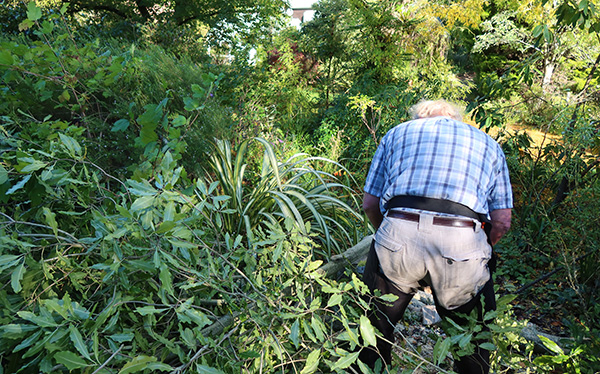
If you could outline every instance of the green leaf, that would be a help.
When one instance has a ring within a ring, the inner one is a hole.
[[[343,299],[342,294],[338,293],[336,293],[331,296],[328,302],[327,307],[331,307],[337,305],[339,305]]]
[[[198,244],[196,244],[188,242],[182,240],[172,239],[166,239],[176,248],[185,248],[190,249],[197,248],[198,246]]]
[[[136,308],[136,312],[144,316],[146,315],[160,313],[164,312],[164,311],[169,309],[167,308],[163,308],[157,309],[153,306],[147,306],[143,307],[140,307]]]
[[[360,329],[361,335],[367,344],[373,346],[377,346],[377,341],[374,328],[371,323],[369,319],[363,314],[360,318]]]
[[[220,370],[209,366],[203,365],[196,365],[196,373],[201,374],[225,374],[224,372]]]
[[[552,43],[553,39],[553,35],[550,30],[549,30],[547,26],[544,26],[543,31],[544,38],[547,44],[548,43]]]
[[[91,361],[92,360],[89,354],[88,348],[87,347],[80,332],[79,331],[75,326],[71,325],[69,328],[70,332],[70,338],[75,347],[79,353],[80,353],[86,358]]]
[[[82,154],[82,150],[80,144],[73,138],[69,136],[59,133],[59,136],[61,140],[62,144],[67,150],[70,155],[74,157],[83,155]]]
[[[39,327],[34,325],[14,324],[8,324],[0,327],[0,331],[2,332],[1,337],[4,339],[22,339],[28,333],[35,330],[39,329]]]
[[[345,369],[349,367],[351,365],[357,360],[360,353],[360,351],[358,351],[349,354],[341,358],[333,365],[332,369],[336,370],[337,369]]]
[[[55,235],[59,234],[58,233],[58,226],[57,222],[55,218],[55,213],[51,212],[47,207],[43,207],[43,211],[45,218],[46,222],[52,229]]]
[[[472,336],[471,334],[465,334],[459,341],[458,343],[459,347],[464,348],[471,342]]]
[[[48,165],[44,162],[40,161],[30,157],[22,157],[24,158],[19,158],[19,162],[27,163],[28,164],[19,170],[23,173],[31,173],[47,166]]]
[[[113,341],[119,343],[128,342],[133,340],[134,336],[134,334],[130,332],[127,333],[113,334],[107,337],[109,338]]]
[[[391,303],[395,302],[398,298],[398,296],[393,294],[386,294],[378,297],[378,299],[379,299],[386,302]]]
[[[14,64],[14,59],[9,50],[5,49],[1,51],[0,52],[0,64],[5,65],[9,65],[9,66]]]
[[[146,145],[149,143],[158,139],[158,135],[155,131],[157,127],[163,116],[162,103],[158,105],[146,105],[145,107],[146,111],[136,119],[141,128],[140,131],[140,138],[142,145]]]
[[[174,219],[176,212],[175,203],[171,200],[166,206],[164,210],[163,220],[166,221],[174,221]]]
[[[545,25],[538,25],[533,29],[532,33],[535,38],[538,38],[542,33]]]
[[[147,369],[152,371],[156,371],[156,370],[173,372],[174,368],[171,366],[167,364],[160,362],[152,362],[147,365]]]
[[[89,366],[86,361],[79,356],[69,351],[62,351],[64,352],[59,352],[54,355],[55,360],[59,363],[65,365],[69,371]]]
[[[18,345],[14,348],[12,352],[18,352],[30,346],[39,340],[43,333],[43,332],[42,328],[24,340]]]
[[[290,339],[296,348],[299,346],[300,325],[298,318],[294,323],[291,328],[290,337]]]
[[[27,311],[20,311],[16,313],[20,317],[37,325],[41,327],[54,327],[58,326],[56,322],[50,317],[38,316],[31,312]]]
[[[0,257],[0,272],[7,268],[14,266],[18,259],[22,257],[23,256],[11,255],[3,255],[1,256]]]
[[[200,102],[199,100],[191,98],[192,97],[185,97],[183,98],[184,104],[184,109],[188,111],[192,111],[197,109],[201,109]]]
[[[172,275],[167,266],[163,265],[162,267],[161,265],[161,270],[159,276],[159,278],[161,282],[162,289],[163,289],[170,295],[174,296],[174,291],[172,281]]]
[[[42,33],[47,35],[51,33],[54,28],[54,24],[48,21],[44,21],[43,23],[42,21],[42,29],[41,27]]]
[[[189,321],[195,323],[199,328],[203,328],[211,323],[211,321],[205,314],[198,310],[192,309],[187,309],[184,311],[185,317],[182,319],[185,319],[189,318]]]
[[[12,187],[6,192],[6,195],[8,195],[12,194],[23,187],[29,180],[30,179],[32,175],[30,174],[28,174],[20,181]]]
[[[141,355],[136,357],[124,365],[122,369],[119,372],[119,374],[125,374],[143,371],[143,370],[147,369],[150,364],[158,361],[155,357]]]
[[[11,275],[11,284],[12,288],[15,293],[19,293],[22,289],[21,282],[23,278],[24,272],[25,274],[24,259],[13,271]]]
[[[125,131],[129,127],[130,123],[127,119],[119,119],[119,120],[115,122],[115,123],[111,129],[112,132]]]
[[[134,201],[134,202],[131,206],[130,211],[135,212],[143,210],[149,208],[153,205],[154,200],[154,196],[142,196]]]
[[[316,337],[318,341],[322,341],[325,339],[324,332],[324,327],[320,321],[313,315],[311,318],[311,327],[312,327]]]
[[[452,344],[450,338],[443,339],[439,338],[434,347],[433,356],[434,360],[436,363],[438,365],[445,360]]]
[[[316,261],[312,261],[309,263],[307,271],[310,272],[315,270],[319,268],[323,263],[323,261],[322,260],[318,260]]]
[[[493,351],[497,349],[497,347],[493,344],[489,342],[487,342],[479,344],[479,347],[483,349],[490,350],[488,351]]]
[[[128,180],[127,183],[130,187],[128,189],[131,193],[137,196],[151,196],[155,195],[159,192],[146,181],[139,182],[132,180]]]
[[[538,335],[544,346],[549,349],[553,353],[562,355],[564,352],[563,350],[558,344],[546,337],[541,335]]]
[[[41,8],[36,6],[36,5],[35,1],[30,1],[27,6],[27,16],[28,20],[32,21],[36,21],[40,19],[42,16]]]
[[[318,368],[321,352],[320,348],[316,350],[313,350],[308,356],[306,362],[306,363],[300,374],[310,374],[315,372]]]
[[[174,127],[178,127],[183,126],[187,124],[187,120],[185,117],[181,115],[177,115],[171,122]]]

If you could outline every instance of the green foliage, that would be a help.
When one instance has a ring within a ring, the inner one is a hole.
[[[282,163],[277,160],[273,146],[263,139],[256,138],[242,142],[234,151],[226,141],[216,141],[210,151],[210,158],[206,167],[207,175],[214,175],[219,184],[219,193],[223,195],[219,205],[226,216],[216,218],[218,223],[225,231],[233,234],[246,233],[250,234],[266,222],[289,221],[294,223],[294,227],[304,234],[308,234],[306,223],[311,222],[311,231],[318,234],[317,238],[327,252],[327,257],[342,251],[358,239],[359,231],[355,228],[362,226],[363,217],[352,208],[356,203],[350,189],[339,181],[334,175],[321,171],[315,167],[321,164],[328,164],[343,170],[342,166],[332,161],[319,157],[310,157],[305,154],[297,154]],[[253,140],[263,148],[262,166],[254,172],[248,171],[250,150]]]
[[[157,47],[140,50],[132,44],[123,52],[114,41],[81,42],[66,23],[65,7],[58,13],[42,19],[42,10],[34,7],[29,12],[30,18],[22,22],[22,27],[30,28],[39,40],[34,41],[23,38],[13,38],[2,41],[3,52],[0,56],[1,88],[0,113],[10,115],[16,126],[28,127],[44,118],[75,122],[84,129],[88,139],[81,140],[95,163],[106,169],[123,169],[137,161],[140,155],[153,153],[147,146],[156,148],[159,140],[178,155],[185,151],[187,143],[183,140],[188,135],[197,145],[189,150],[190,157],[200,158],[207,143],[205,139],[224,135],[227,112],[220,109],[215,95],[221,76],[197,67],[190,59],[178,59]],[[195,113],[189,121],[179,114]]]
[[[469,353],[478,338],[492,339],[496,351],[493,363],[498,371],[527,369],[538,372],[598,372],[598,228],[598,99],[597,2],[584,0],[551,3],[492,0],[483,12],[479,3],[325,1],[316,5],[317,16],[300,31],[277,28],[281,2],[265,2],[160,3],[139,2],[126,9],[114,2],[74,3],[59,10],[8,1],[0,10],[0,273],[4,286],[0,291],[0,354],[5,372],[255,372],[344,372],[355,362],[361,346],[373,345],[377,334],[364,315],[368,306],[364,286],[348,271],[335,282],[320,275],[319,265],[355,242],[367,230],[354,202],[379,139],[389,129],[408,118],[407,109],[421,99],[442,97],[456,101],[477,95],[471,106],[477,124],[499,137],[507,156],[515,193],[514,228],[495,249],[500,256],[499,285],[510,290],[555,270],[558,278],[528,294],[539,309],[573,315],[563,322],[573,339],[547,344],[548,353],[533,356],[517,333],[525,321],[517,321],[509,307],[523,300],[501,299],[499,311],[485,316],[489,332],[474,326],[451,326],[449,338],[439,340],[432,363],[408,351],[397,360],[409,371],[426,364],[434,368],[448,355]],[[556,134],[539,145],[524,132],[508,133],[501,128],[515,123]],[[473,57],[475,78],[467,60],[457,67],[447,51],[459,51],[465,60],[473,43],[482,52]],[[248,60],[250,48],[257,48],[256,63]],[[556,56],[553,72],[543,67]],[[542,84],[547,72],[552,84]]]
[[[483,317],[483,324],[479,324],[475,310],[470,316],[465,315],[459,316],[466,322],[459,324],[449,319],[442,320],[442,326],[448,335],[444,340],[440,336],[434,348],[433,359],[439,365],[449,353],[455,358],[473,354],[477,344],[483,349],[491,350],[492,355],[491,364],[494,371],[499,372],[507,370],[520,370],[531,365],[529,356],[533,351],[533,344],[527,341],[521,336],[521,332],[526,325],[527,321],[518,321],[515,317],[510,303],[515,299],[516,295],[507,295],[497,299],[497,309],[486,313]]]
[[[1,209],[0,275],[7,286],[0,291],[2,327],[0,350],[5,370],[15,372],[119,371],[125,373],[143,370],[227,373],[300,370],[311,372],[346,368],[357,359],[357,347],[374,343],[374,329],[364,317],[367,304],[361,296],[366,288],[354,275],[340,282],[327,280],[318,270],[323,261],[312,258],[319,247],[312,239],[322,234],[313,232],[310,224],[285,217],[269,220],[239,236],[224,225],[233,213],[224,204],[233,197],[222,194],[226,187],[200,178],[190,184],[170,152],[158,153],[152,174],[121,182],[86,159],[85,148],[81,146],[82,132],[54,121],[48,125],[56,127],[46,142],[30,142],[21,135],[2,130],[2,166],[0,178],[6,199]],[[311,186],[309,175],[326,178],[325,174],[312,171],[299,161],[278,167],[269,147],[263,174],[276,173],[280,186],[270,186],[281,201],[302,200],[308,210],[329,206],[349,208],[316,185],[303,200],[300,180]],[[275,218],[280,215],[263,204],[261,214]],[[318,220],[331,224],[323,214]],[[160,106],[146,109],[155,113]]]

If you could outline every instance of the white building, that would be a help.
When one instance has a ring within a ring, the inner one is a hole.
[[[288,15],[292,17],[291,24],[299,28],[303,22],[307,22],[313,19],[315,12],[312,5],[318,0],[290,0],[291,9],[288,10]]]

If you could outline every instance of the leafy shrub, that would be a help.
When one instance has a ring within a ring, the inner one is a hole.
[[[210,159],[206,168],[208,175],[214,175],[219,184],[219,191],[225,199],[221,205],[232,213],[224,218],[223,227],[231,234],[251,233],[266,222],[290,221],[301,233],[308,234],[306,222],[311,222],[311,231],[317,234],[316,239],[328,251],[324,258],[328,258],[333,254],[339,253],[359,239],[360,228],[363,224],[363,216],[355,211],[356,204],[352,191],[331,174],[316,169],[317,164],[332,164],[343,170],[341,165],[320,157],[310,157],[304,154],[297,154],[282,163],[277,160],[273,147],[262,138],[254,138],[264,148],[262,164],[256,172],[248,172],[248,157],[251,140],[244,141],[234,151],[226,141],[216,141],[210,151]]]
[[[288,217],[278,221],[277,209],[270,214],[265,204],[261,213],[265,223],[241,235],[229,232],[226,223],[233,213],[226,202],[237,197],[216,192],[227,188],[200,178],[191,183],[170,152],[159,153],[151,175],[121,181],[86,159],[81,128],[51,121],[46,142],[30,142],[18,133],[2,132],[0,142],[3,148],[0,182],[7,198],[1,208],[0,277],[6,286],[0,290],[0,352],[4,369],[11,372],[134,371],[142,370],[194,372],[202,371],[230,373],[267,371],[271,372],[341,370],[355,362],[361,346],[375,343],[375,332],[365,316],[364,284],[354,276],[339,282],[325,279],[312,255],[318,250],[310,223],[301,226]],[[291,163],[279,172],[290,179],[270,179],[290,187],[290,191],[281,190],[280,200],[300,198],[302,190],[293,186],[310,175],[326,176]],[[317,205],[336,203],[324,190],[307,198]]]

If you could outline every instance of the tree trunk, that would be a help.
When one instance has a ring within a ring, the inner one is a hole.
[[[554,72],[556,67],[556,63],[553,61],[546,61],[544,68],[544,75],[542,84],[542,88],[543,92],[546,92],[549,86],[551,85]]]

